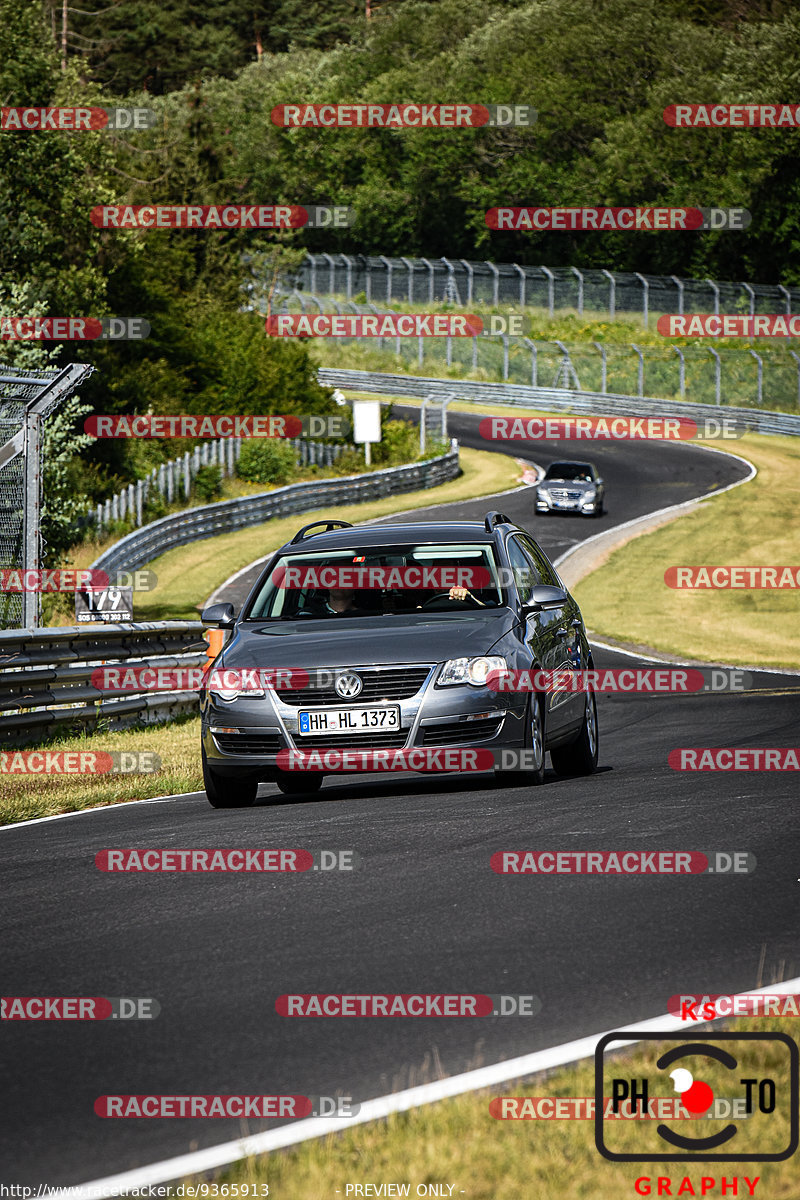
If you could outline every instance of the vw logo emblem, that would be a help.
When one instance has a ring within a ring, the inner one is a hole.
[[[338,676],[335,681],[334,686],[336,693],[343,698],[356,698],[361,692],[363,687],[363,683],[360,677],[353,673],[345,673]]]

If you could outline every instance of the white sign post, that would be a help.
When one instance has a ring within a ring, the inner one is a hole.
[[[353,439],[355,444],[364,443],[365,465],[371,465],[371,459],[370,444],[381,442],[380,401],[353,401]]]

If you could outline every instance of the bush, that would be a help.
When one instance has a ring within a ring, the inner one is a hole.
[[[210,503],[221,495],[222,487],[222,472],[220,466],[216,464],[210,464],[199,468],[193,483],[194,489],[199,499],[206,503]]]
[[[238,476],[244,480],[258,483],[279,485],[289,483],[297,472],[295,449],[289,443],[268,439],[252,439],[243,444],[238,466]]]

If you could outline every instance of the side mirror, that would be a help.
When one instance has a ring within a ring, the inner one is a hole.
[[[231,603],[226,602],[212,605],[205,609],[201,615],[201,620],[205,625],[225,629],[232,629],[235,624],[235,610]]]
[[[533,588],[529,599],[522,607],[523,615],[529,615],[546,609],[563,607],[568,602],[568,595],[566,591],[559,587],[547,585],[538,585]]]

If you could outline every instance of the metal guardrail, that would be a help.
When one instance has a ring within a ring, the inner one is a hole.
[[[362,475],[292,484],[270,491],[185,510],[150,523],[118,540],[92,564],[92,568],[108,572],[129,571],[178,546],[270,520],[332,505],[360,502],[438,485],[456,477],[459,471],[458,447],[452,447],[445,455],[420,463],[388,468]]]
[[[677,417],[702,420],[713,418],[731,420],[734,429],[769,434],[800,435],[800,415],[779,413],[766,410],[727,406],[720,407],[645,397],[465,380],[442,379],[355,370],[320,368],[317,378],[322,385],[367,392],[416,398],[451,395],[469,402],[532,408],[544,411],[613,415]]]
[[[147,693],[121,689],[99,689],[91,684],[92,673],[99,667],[111,665],[173,667],[203,666],[207,659],[202,623],[198,621],[167,621],[157,622],[0,631],[0,745],[11,745],[39,739],[65,726],[95,727],[102,721],[112,727],[162,720],[184,713],[199,711],[198,692],[187,691]]]

